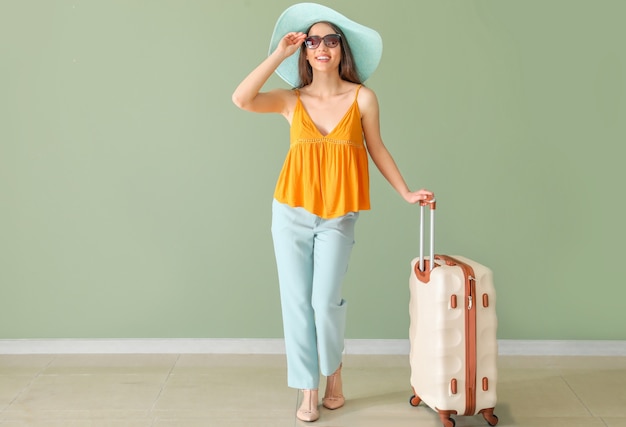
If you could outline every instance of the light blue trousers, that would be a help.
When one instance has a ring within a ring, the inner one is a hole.
[[[341,293],[343,279],[346,273],[351,252],[354,245],[354,233],[358,212],[350,213],[335,219],[323,219],[301,208],[293,208],[274,200],[272,212],[272,233],[279,280],[288,373],[288,386],[301,389],[318,389],[321,373],[326,376],[332,375],[340,365],[344,348],[344,340],[347,304]]]

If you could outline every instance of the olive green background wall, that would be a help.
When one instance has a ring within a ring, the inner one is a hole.
[[[276,18],[292,2],[280,0],[116,0],[1,0],[0,13],[0,338],[109,338],[150,337],[270,338],[283,336],[269,224],[272,190],[288,146],[288,126],[283,117],[240,112],[229,99],[238,82],[264,58]],[[626,336],[624,261],[624,143],[626,139],[626,32],[623,25],[626,3],[620,0],[452,1],[371,1],[332,1],[332,7],[381,32],[385,46],[382,64],[367,84],[379,95],[383,137],[412,188],[427,187],[437,192],[437,252],[469,256],[493,268],[498,292],[499,339],[625,340]],[[348,338],[407,338],[408,329],[408,281],[410,260],[417,254],[418,208],[406,204],[372,167],[372,210],[362,214],[344,295],[349,304]],[[266,87],[286,86],[275,76]]]

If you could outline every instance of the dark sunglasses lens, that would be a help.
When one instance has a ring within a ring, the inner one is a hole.
[[[324,44],[330,48],[333,48],[339,45],[340,41],[340,36],[336,35],[328,35],[324,37]]]
[[[321,38],[316,36],[310,36],[312,37],[308,37],[305,39],[305,43],[307,47],[308,48],[313,49],[318,47],[321,41]]]

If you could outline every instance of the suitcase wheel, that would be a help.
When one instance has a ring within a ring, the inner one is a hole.
[[[452,418],[448,418],[446,419],[442,419],[443,425],[445,427],[455,427],[455,420]]]
[[[455,427],[456,421],[450,416],[454,413],[456,413],[456,411],[450,411],[438,410],[438,413],[441,421],[444,427]]]
[[[409,402],[411,406],[416,407],[421,403],[421,399],[419,396],[415,395],[413,395],[409,400]]]
[[[498,418],[495,414],[491,413],[483,413],[483,416],[489,425],[493,427],[494,426],[496,426],[499,420]]]

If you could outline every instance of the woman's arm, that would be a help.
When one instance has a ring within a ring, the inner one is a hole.
[[[285,59],[295,53],[300,47],[306,37],[305,33],[299,33],[293,32],[286,35],[280,42],[275,50],[241,82],[232,95],[232,100],[235,105],[240,108],[248,111],[264,113],[269,112],[285,113],[285,92],[290,92],[285,90],[274,90],[267,92],[260,92],[263,86],[281,63]]]
[[[359,93],[358,101],[362,116],[362,124],[367,148],[368,152],[374,163],[384,177],[399,194],[409,203],[416,203],[423,200],[428,200],[434,197],[434,194],[430,191],[423,189],[416,191],[411,191],[402,176],[392,156],[384,144],[381,135],[379,117],[379,106],[377,98],[374,92],[370,88],[362,87]]]

